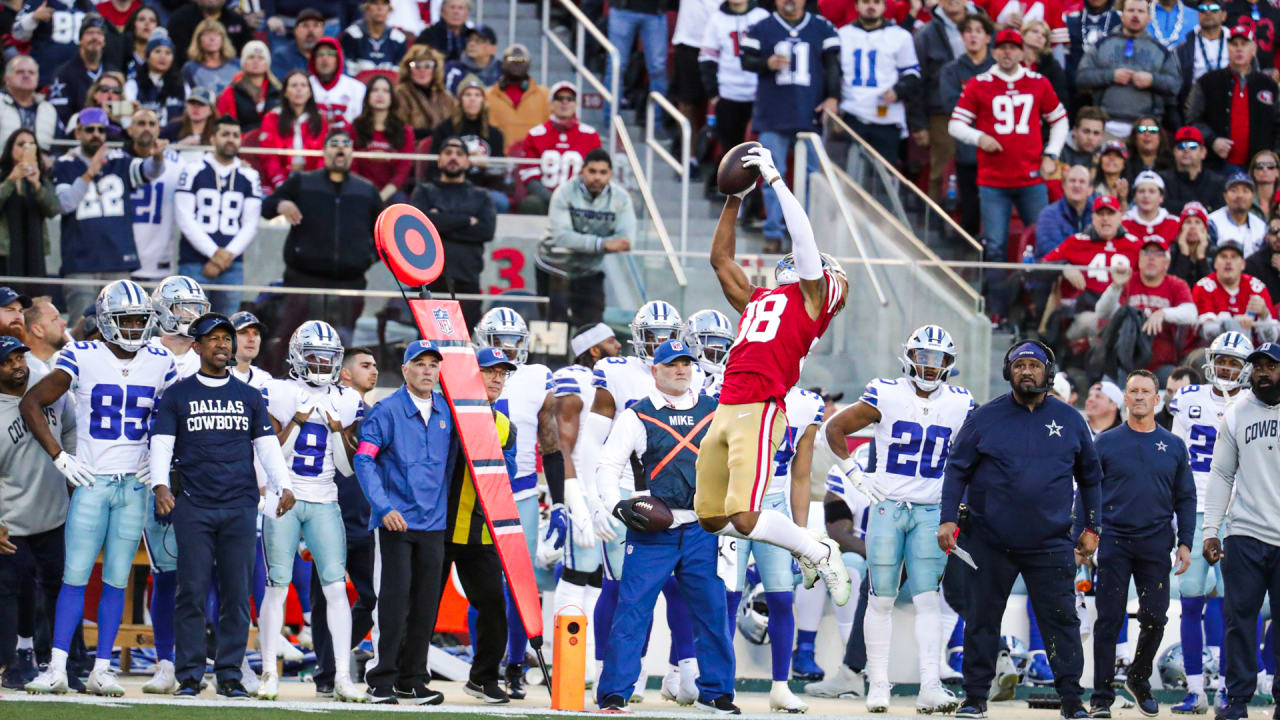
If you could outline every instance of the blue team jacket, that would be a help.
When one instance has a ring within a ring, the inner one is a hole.
[[[354,470],[372,510],[369,520],[370,531],[380,526],[382,517],[393,509],[398,510],[411,530],[432,531],[446,529],[449,484],[458,453],[459,445],[451,411],[443,395],[434,392],[431,416],[425,420],[403,386],[371,409],[360,427],[360,445],[354,460]]]
[[[1009,393],[978,407],[967,418],[949,449],[942,496],[941,522],[956,522],[960,500],[967,492],[971,532],[979,533],[993,544],[1017,551],[1035,551],[1070,548],[1076,540],[1070,536],[1073,522],[1073,478],[1078,485],[1087,528],[1099,529],[1101,468],[1089,428],[1079,411],[1049,395],[1033,411],[1017,404]]]

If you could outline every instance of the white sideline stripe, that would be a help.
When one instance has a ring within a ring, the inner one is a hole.
[[[267,701],[257,700],[237,701],[207,698],[192,699],[132,698],[104,698],[76,695],[54,696],[28,695],[10,692],[0,695],[0,708],[7,702],[62,703],[118,707],[128,705],[151,706],[271,709],[296,712],[338,712],[346,711],[433,714],[496,715],[508,718],[519,718],[541,715],[600,718],[601,714],[593,710],[578,712],[552,710],[548,707],[518,709],[487,705],[454,705],[446,704],[434,706],[386,705],[340,703],[336,700],[316,701]],[[629,717],[658,718],[666,720],[687,720],[712,717],[708,714],[694,709],[678,712],[665,711],[647,712],[639,705],[631,705]],[[733,717],[745,720],[779,720],[776,713],[746,713]],[[840,720],[876,720],[884,715],[853,714],[839,713]]]

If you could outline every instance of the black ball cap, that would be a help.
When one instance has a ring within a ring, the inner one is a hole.
[[[225,328],[234,339],[236,332],[235,326],[228,317],[219,313],[210,312],[200,316],[191,323],[189,329],[189,334],[194,340],[198,340],[205,335],[220,327]]]

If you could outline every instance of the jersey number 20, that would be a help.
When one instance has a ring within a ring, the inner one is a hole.
[[[896,421],[891,428],[892,437],[896,440],[903,440],[890,446],[885,468],[888,473],[912,477],[918,474],[923,478],[936,479],[942,477],[949,448],[949,441],[952,431],[949,427],[932,425],[925,429],[920,424],[909,421]]]
[[[787,303],[787,297],[783,295],[771,295],[749,303],[746,307],[739,328],[739,332],[735,340],[735,344],[742,342],[769,342],[775,338],[781,324],[781,318]]]

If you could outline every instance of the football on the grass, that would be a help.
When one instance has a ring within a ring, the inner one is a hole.
[[[742,166],[742,160],[752,148],[761,146],[759,142],[751,141],[737,145],[725,153],[718,167],[717,180],[718,189],[722,194],[731,195],[744,191],[754,185],[760,176],[760,172],[755,168],[750,168]]]
[[[674,521],[673,514],[667,505],[661,500],[650,495],[643,495],[620,501],[614,508],[614,515],[620,519],[627,527],[642,532],[656,532],[668,529]]]

